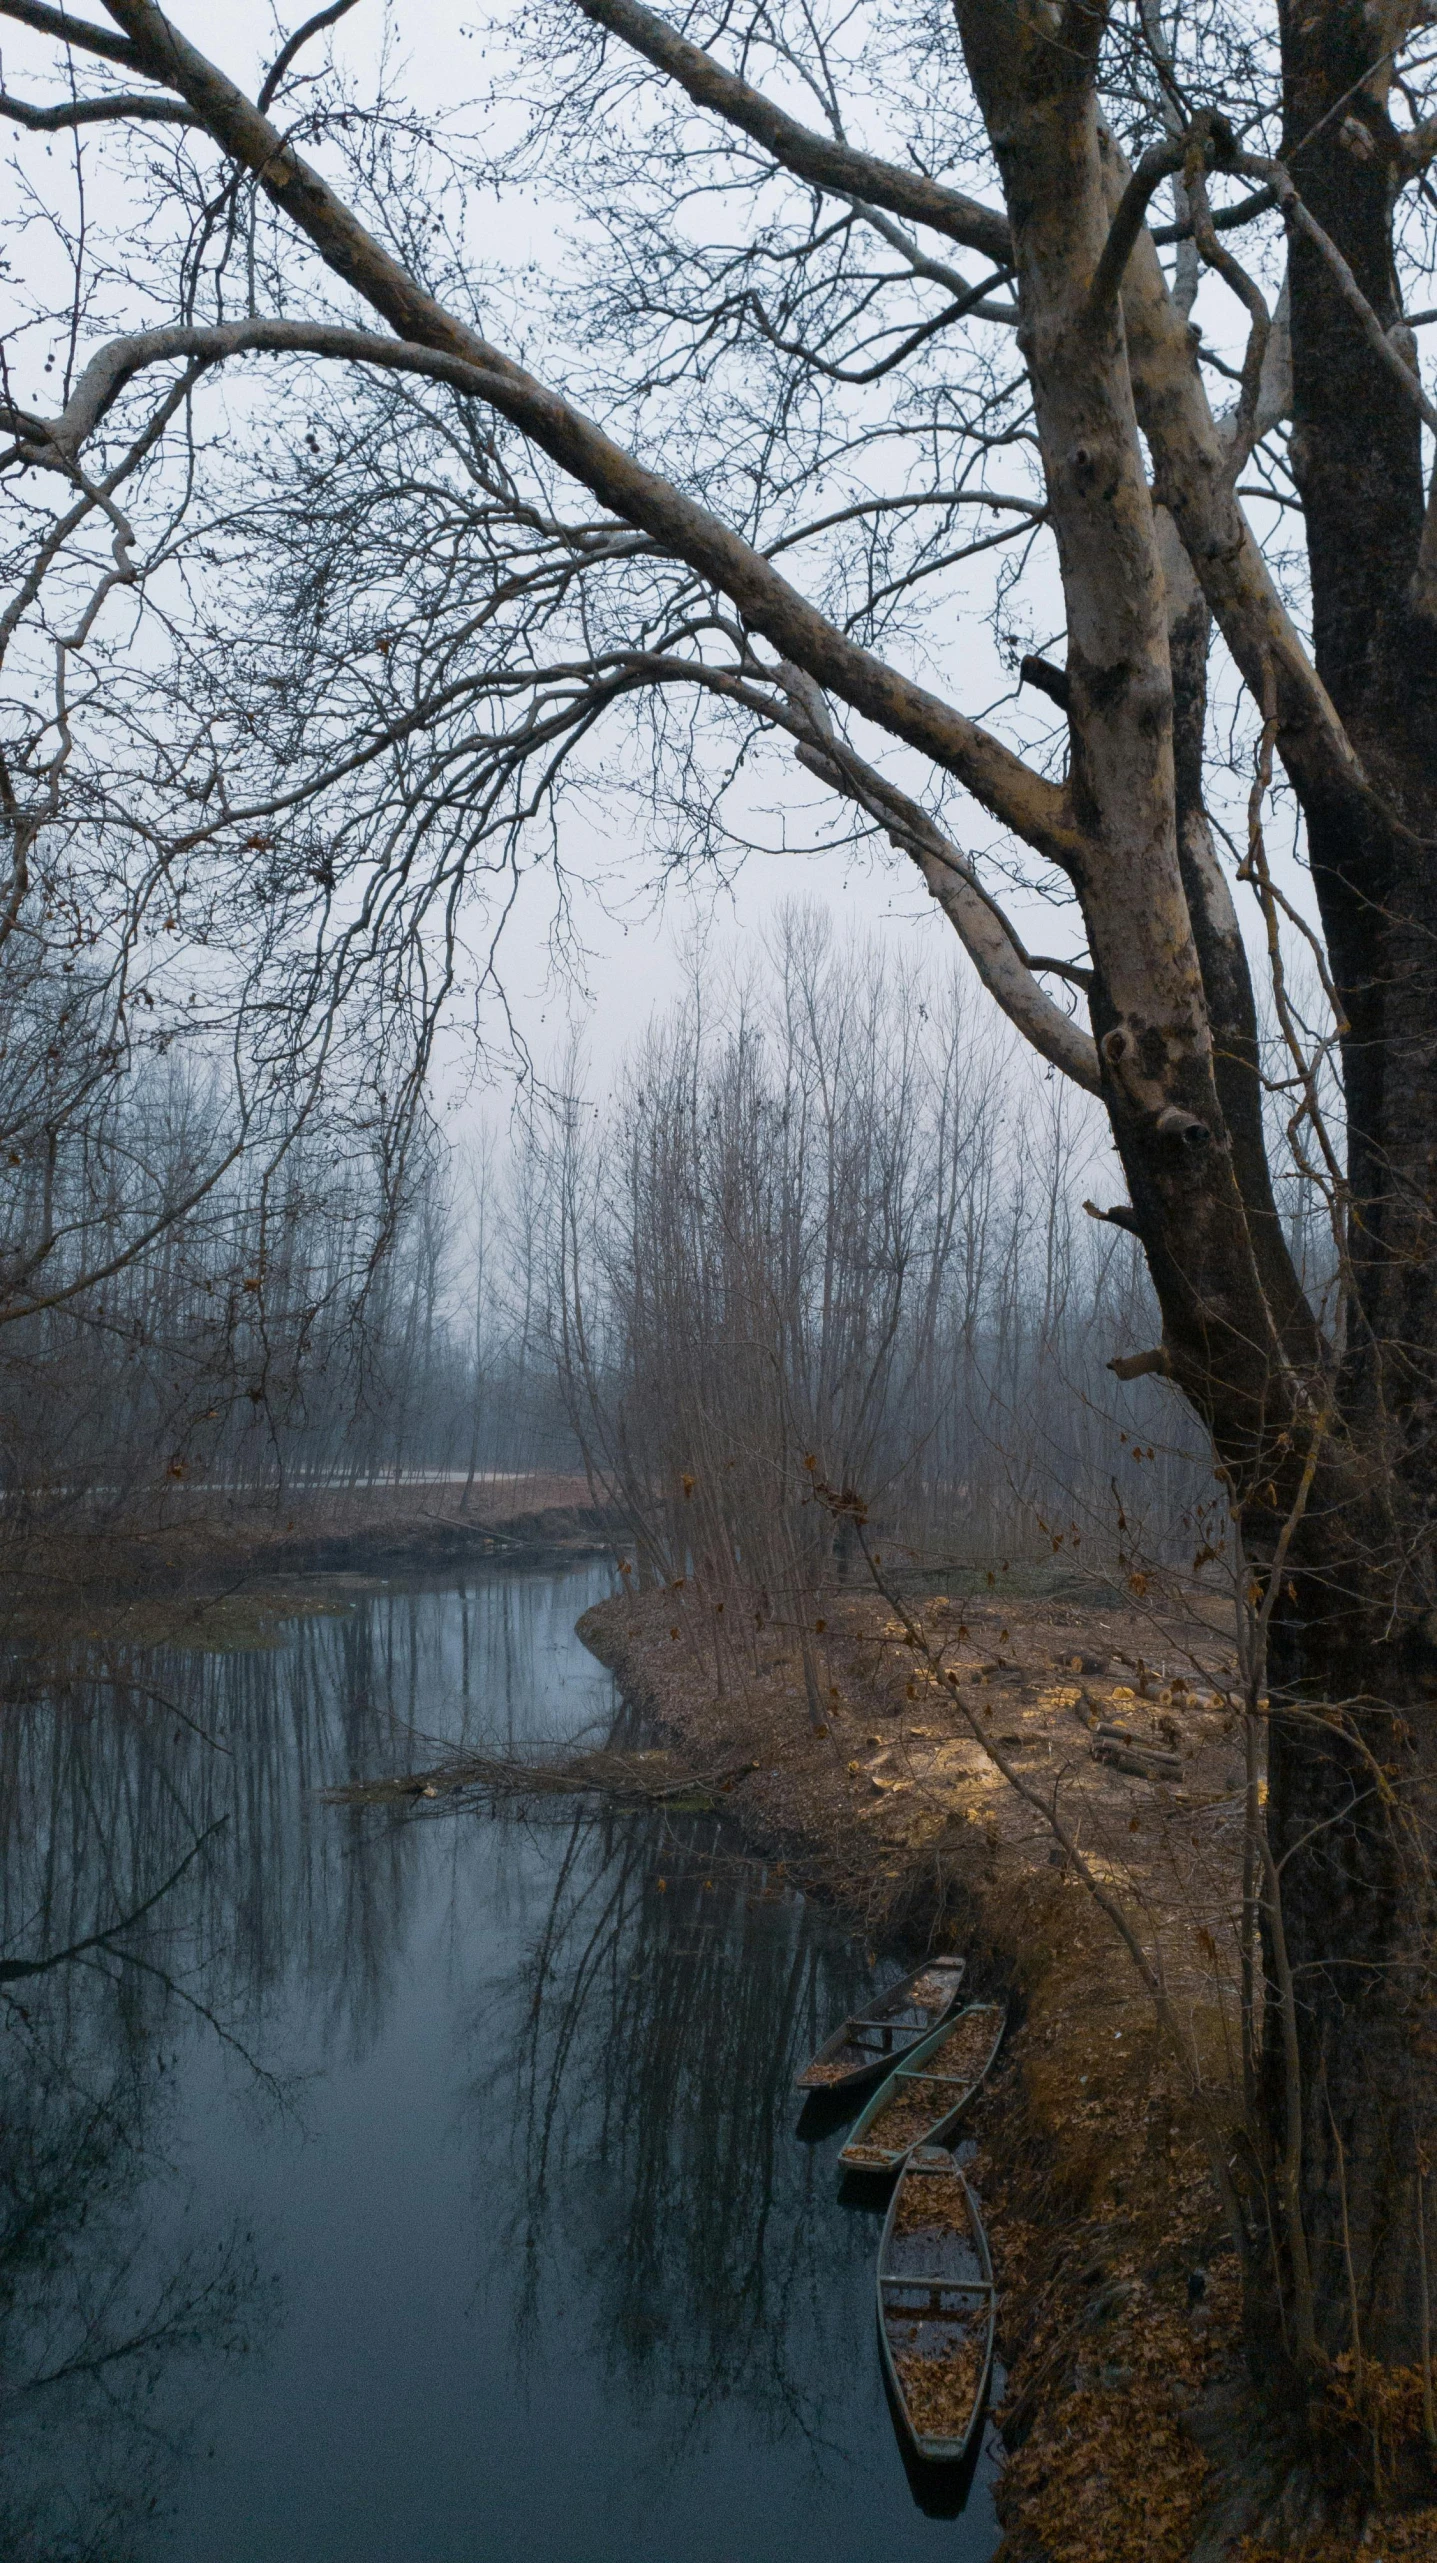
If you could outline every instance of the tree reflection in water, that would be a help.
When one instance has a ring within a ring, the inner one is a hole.
[[[123,2563],[170,2489],[189,2434],[155,2408],[160,2378],[173,2390],[177,2367],[204,2365],[262,2339],[265,2315],[250,2238],[238,2225],[212,2233],[175,2253],[153,2248],[148,2215],[152,2185],[164,2175],[165,2069],[140,2022],[125,1973],[87,1962],[85,1980],[7,2000],[0,2035],[5,2101],[0,2130],[0,2552],[37,2563]]]
[[[256,2267],[248,2235],[232,2224],[169,2252],[152,2240],[152,2201],[168,2173],[169,2065],[186,2024],[209,2014],[214,2034],[241,2044],[186,1951],[222,1820],[193,1832],[176,1793],[163,1787],[145,1740],[89,1714],[83,1694],[9,1713],[0,1731],[6,1832],[1,1865],[6,1960],[0,1996],[0,2384],[4,2451],[0,2466],[0,2549],[29,2563],[121,2563],[166,2497],[185,2452],[186,2429],[156,2412],[160,2380],[249,2346],[257,2328]],[[189,1833],[189,1850],[165,1870],[177,1837]]]
[[[544,1705],[541,1632],[583,1606],[569,1579],[509,1577],[463,1593],[403,1593],[287,1624],[269,1645],[217,1654],[164,1648],[105,1656],[77,1643],[67,1678],[46,1686],[12,1657],[0,1734],[0,2550],[22,2563],[126,2563],[165,2509],[230,2356],[262,2346],[277,2314],[273,2288],[261,2286],[253,2238],[235,2222],[176,2243],[175,2089],[195,2040],[219,2041],[251,2095],[282,2111],[293,2097],[263,2060],[270,2019],[299,1997],[332,2051],[361,2055],[380,2032],[424,1847],[410,1828],[375,1829],[312,1806],[312,1790],[411,1759],[415,1730],[465,1742],[481,1729],[516,1742],[533,1733]]]
[[[497,1575],[465,1591],[368,1594],[274,1632],[278,1642],[216,1655],[164,1648],[99,1667],[79,1656],[65,1684],[0,1714],[0,2548],[24,2563],[120,2563],[152,2551],[155,2513],[188,2514],[181,2468],[222,2401],[233,2355],[273,2339],[284,2296],[261,2267],[275,2252],[201,2197],[186,2228],[186,2108],[306,2113],[284,2073],[363,2065],[391,2033],[419,1946],[456,1978],[464,2115],[483,2166],[478,2227],[493,2251],[485,2289],[501,2335],[510,2300],[540,2372],[562,2325],[580,2324],[595,2373],[640,2413],[662,2399],[664,2448],[726,2403],[742,2407],[745,2430],[823,2450],[842,2441],[855,2410],[854,2306],[865,2301],[871,2224],[835,2212],[830,2161],[794,2139],[794,2071],[871,1980],[864,1953],[738,1850],[715,1819],[638,1810],[466,1813],[449,1826],[318,1804],[318,1789],[414,1765],[416,1735],[454,1747],[527,1749],[613,1726],[613,1687],[572,1638],[574,1616],[603,1586],[593,1578]],[[441,2147],[452,2085],[439,2084],[416,2113]]]
[[[569,1820],[543,1926],[516,1982],[496,1988],[481,2036],[502,2058],[476,2097],[493,2127],[511,2127],[513,2195],[524,2203],[500,2248],[521,2267],[520,2332],[552,2314],[544,2295],[580,2273],[593,2299],[592,2350],[612,2379],[622,2367],[636,2402],[671,2397],[676,2422],[695,2423],[716,2404],[741,2397],[765,2432],[827,2443],[831,2378],[850,2393],[854,2340],[827,2336],[846,2291],[834,2287],[835,2263],[871,2258],[870,2220],[834,2214],[832,2164],[794,2141],[796,2071],[870,1980],[863,1954],[757,1863],[737,1856],[731,1833],[715,1819],[623,1811]]]

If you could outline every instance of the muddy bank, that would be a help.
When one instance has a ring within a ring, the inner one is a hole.
[[[62,1506],[14,1508],[0,1526],[0,1596],[10,1625],[41,1630],[80,1611],[87,1620],[164,1615],[169,1606],[206,1605],[220,1611],[231,1602],[277,1610],[306,1607],[305,1579],[320,1576],[387,1577],[457,1572],[487,1561],[553,1568],[611,1550],[613,1526],[579,1479],[530,1475],[480,1481],[471,1491],[460,1482],[419,1481],[353,1489],[304,1490],[261,1502],[202,1488],[177,1490],[145,1514],[80,1520]]]
[[[251,1561],[262,1571],[286,1573],[383,1572],[411,1573],[460,1567],[485,1558],[532,1565],[559,1564],[581,1557],[610,1553],[618,1526],[604,1511],[583,1500],[513,1505],[510,1499],[467,1515],[430,1503],[401,1502],[370,1510],[358,1518],[333,1522],[300,1518],[273,1529],[254,1545]]]
[[[0,1702],[31,1697],[83,1653],[89,1674],[129,1680],[137,1653],[166,1644],[212,1653],[282,1644],[288,1623],[348,1610],[379,1584],[443,1581],[502,1564],[523,1572],[560,1571],[584,1559],[613,1554],[607,1516],[590,1504],[581,1481],[530,1477],[485,1490],[483,1505],[461,1508],[462,1486],[382,1488],[299,1500],[286,1509],[196,1506],[157,1524],[118,1528],[44,1525],[36,1538],[0,1547]]]
[[[1002,2062],[968,2126],[1002,2292],[1005,2563],[1264,2563],[1279,2550],[1333,2563],[1353,2540],[1307,2542],[1280,2464],[1265,2447],[1240,2342],[1238,2272],[1203,2149],[1191,2088],[1162,2040],[1130,1959],[1041,1816],[1054,1791],[1092,1869],[1161,1942],[1168,1983],[1201,2067],[1206,2109],[1235,2116],[1231,1986],[1224,1971],[1240,1874],[1241,1782],[1230,1654],[1219,1609],[1191,1611],[1177,1631],[1110,1593],[1023,1594],[984,1586],[978,1596],[934,1596],[914,1606],[941,1639],[945,1689],[878,1596],[839,1597],[813,1623],[827,1725],[813,1732],[794,1635],[688,1587],[598,1605],[579,1629],[636,1704],[705,1768],[748,1766],[731,1788],[735,1815],[805,1885],[836,1899],[890,1947],[966,1949],[972,1990],[1004,1989],[1014,2023]],[[1363,2544],[1363,2553],[1437,2556],[1437,2512]],[[1012,1777],[1002,1778],[972,1723],[996,1741]]]

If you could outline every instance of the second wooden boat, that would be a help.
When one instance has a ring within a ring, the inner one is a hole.
[[[892,2395],[906,2433],[919,2456],[931,2463],[961,2465],[973,2449],[991,2381],[997,2303],[990,2254],[976,2201],[952,2155],[940,2147],[920,2146],[909,2155],[890,2202],[879,2249],[877,2283],[880,2349]]]
[[[1001,2002],[970,2005],[918,2043],[908,2058],[893,2071],[865,2107],[838,2158],[845,2168],[884,2173],[897,2170],[916,2146],[940,2143],[986,2076],[998,2052],[1006,2022],[1006,2008]]]
[[[966,1967],[962,1957],[940,1956],[932,1959],[879,1994],[862,2014],[851,2016],[830,2037],[795,2081],[798,2090],[840,2093],[859,2088],[909,2054],[955,2008]]]

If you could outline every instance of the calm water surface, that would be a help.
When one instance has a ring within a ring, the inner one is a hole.
[[[797,2139],[793,2071],[873,1978],[871,1953],[755,1862],[713,1818],[558,1809],[488,1814],[329,1808],[318,1789],[428,1759],[434,1744],[605,1735],[621,1713],[609,1680],[572,1634],[605,1577],[587,1568],[555,1577],[496,1572],[441,1591],[367,1592],[333,1616],[288,1622],[253,1651],[147,1654],[122,1692],[85,1682],[0,1715],[0,1996],[0,2553],[20,2563],[834,2563],[980,2562],[997,2544],[986,2453],[961,2517],[934,2518],[914,2500],[880,2385],[871,2297],[876,2214],[839,2203],[836,2145]]]

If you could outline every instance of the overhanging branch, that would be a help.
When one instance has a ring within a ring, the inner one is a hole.
[[[199,120],[179,98],[144,93],[123,93],[61,103],[51,107],[38,107],[0,90],[0,117],[35,132],[52,132],[110,122],[150,121],[193,127]]]
[[[1140,421],[1153,449],[1160,495],[1171,507],[1220,625],[1249,686],[1258,691],[1276,673],[1284,759],[1300,796],[1348,799],[1370,816],[1375,798],[1223,476],[1227,456],[1192,362],[1184,318],[1170,307],[1154,242],[1179,237],[1179,226],[1140,235],[1123,286],[1128,345]],[[1013,250],[1006,216],[954,190],[810,131],[718,65],[637,0],[575,0],[592,22],[610,30],[708,109],[761,143],[793,174],[848,201],[880,206],[1007,265]],[[144,42],[116,35],[33,0],[0,0],[0,14],[176,87],[178,51],[183,50],[207,100],[197,111],[216,139],[265,173],[266,190],[315,237],[311,188],[291,185],[300,165],[239,92],[176,35],[158,8],[117,0],[113,13]],[[352,275],[348,235],[365,236],[330,198],[326,257],[340,275]],[[1274,196],[1266,176],[1254,195],[1212,217],[1216,231],[1255,217]],[[403,339],[428,336],[380,304]],[[245,140],[232,130],[234,109],[249,120]],[[825,673],[823,680],[849,700],[848,687]],[[1009,817],[992,793],[980,792],[987,805]],[[1123,157],[1114,144],[1112,164],[1120,172]],[[1060,834],[1070,821],[1051,814]],[[798,656],[794,641],[777,644]]]
[[[851,707],[933,759],[1031,847],[1068,869],[1082,858],[1086,843],[1066,795],[985,729],[858,645],[792,588],[741,535],[608,437],[599,426],[438,303],[384,248],[243,93],[180,34],[150,0],[110,0],[114,14],[136,43],[146,73],[181,92],[220,147],[254,172],[271,201],[315,244],[326,263],[374,308],[403,341],[447,355],[472,369],[469,386],[614,513],[684,560],[729,599],[749,625]]]
[[[144,68],[137,46],[111,30],[56,7],[43,5],[43,0],[0,0],[0,16],[55,38],[67,46],[135,71]]]
[[[797,177],[830,192],[857,197],[886,211],[927,226],[1005,267],[1011,264],[1012,244],[1007,215],[955,190],[811,130],[777,107],[745,81],[728,72],[638,0],[574,0],[583,14],[677,82],[693,100],[756,140]]]
[[[1160,497],[1171,507],[1212,609],[1248,685],[1258,697],[1273,671],[1279,691],[1283,756],[1299,796],[1346,800],[1370,817],[1375,797],[1231,490],[1228,446],[1211,416],[1188,338],[1186,317],[1173,307],[1156,253],[1158,244],[1190,235],[1191,224],[1166,226],[1151,234],[1140,221],[1122,280],[1126,333],[1140,423],[1153,451]],[[1005,217],[956,192],[857,153],[796,123],[636,0],[574,0],[589,18],[620,37],[703,106],[768,149],[779,164],[814,186],[896,212],[1010,267],[1013,240]],[[1266,168],[1254,193],[1211,217],[1217,232],[1247,223],[1276,203],[1276,189]],[[1111,137],[1115,215],[1129,174]]]
[[[779,671],[800,733],[796,755],[807,771],[863,808],[886,832],[894,846],[917,864],[931,893],[956,930],[985,987],[1030,1045],[1073,1081],[1095,1095],[1102,1089],[1096,1044],[1047,995],[1034,975],[1034,964],[1006,916],[957,849],[922,809],[835,735],[821,693],[796,668]]]

